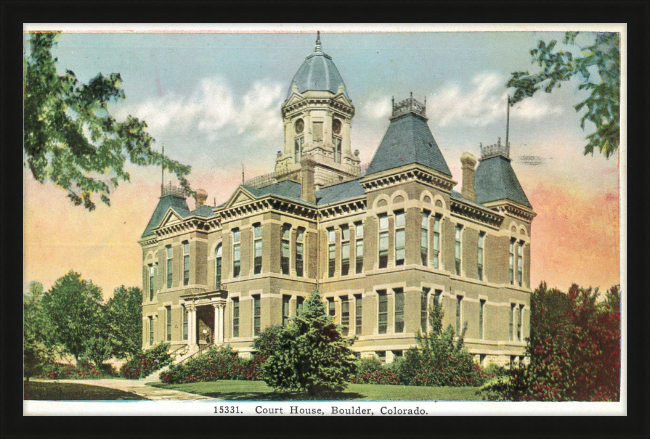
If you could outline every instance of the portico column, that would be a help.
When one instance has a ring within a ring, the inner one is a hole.
[[[223,346],[224,340],[224,319],[225,303],[221,302],[218,307],[219,311],[219,325],[218,334],[219,344]]]
[[[218,346],[223,345],[224,341],[224,313],[225,303],[226,303],[224,299],[213,299],[212,305],[214,306],[215,319],[214,322],[214,344]]]
[[[214,327],[213,342],[215,346],[218,346],[219,344],[220,323],[221,319],[219,311],[220,307],[217,303],[213,303],[214,311]]]
[[[190,304],[188,308],[188,332],[189,330],[188,337],[188,343],[191,349],[196,346],[196,307],[194,304]]]

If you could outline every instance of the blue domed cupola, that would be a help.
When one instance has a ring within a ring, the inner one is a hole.
[[[302,94],[307,91],[328,91],[332,93],[337,93],[339,86],[343,85],[344,93],[347,98],[350,99],[346,88],[342,78],[331,57],[323,52],[320,40],[319,31],[314,51],[305,60],[295,75],[290,84],[285,99],[289,99],[293,91],[294,85],[297,87],[298,93]]]

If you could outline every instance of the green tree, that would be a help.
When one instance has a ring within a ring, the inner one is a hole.
[[[105,304],[106,316],[106,323],[108,330],[106,336],[110,342],[112,349],[112,354],[118,358],[129,358],[141,351],[142,337],[142,290],[137,287],[130,287],[120,286],[114,290],[114,296]]]
[[[190,171],[190,167],[166,157],[150,148],[154,140],[145,130],[147,123],[129,115],[124,122],[119,122],[108,113],[108,103],[125,100],[125,92],[120,88],[121,78],[118,72],[105,76],[100,73],[86,84],[79,83],[74,73],[69,69],[61,76],[57,69],[57,59],[53,57],[51,52],[57,33],[36,33],[29,36],[30,57],[24,59],[25,74],[24,87],[24,148],[27,164],[37,182],[43,183],[48,179],[65,190],[74,205],[82,205],[91,212],[96,206],[92,196],[97,194],[103,203],[110,205],[109,195],[118,185],[120,181],[130,181],[130,174],[123,169],[127,160],[136,165],[159,165],[176,175],[182,187],[189,193],[193,193],[185,177]]]
[[[93,337],[103,337],[106,331],[104,317],[101,304],[102,296],[101,288],[89,281],[82,280],[80,274],[72,271],[58,279],[48,292],[44,296],[42,300],[44,311],[54,327],[56,341],[62,345],[69,354],[73,355],[77,361],[84,352],[86,341]]]
[[[277,339],[272,343],[273,347],[272,354],[263,365],[263,376],[266,383],[275,389],[284,390],[306,391],[313,396],[325,391],[338,391],[343,390],[353,375],[355,367],[354,357],[350,347],[354,339],[343,337],[331,317],[326,314],[326,308],[318,291],[316,289],[305,302],[301,312],[277,333]]]
[[[110,341],[104,337],[94,336],[84,340],[84,356],[92,361],[97,368],[101,367],[104,362],[112,356],[112,346]]]
[[[42,304],[43,292],[43,285],[39,282],[33,281],[28,285],[28,290],[24,297],[24,374],[28,381],[31,376],[41,373],[44,366],[56,361],[58,352],[54,337],[54,332],[51,323],[44,312]]]
[[[586,135],[587,143],[584,148],[584,154],[593,154],[595,148],[608,158],[618,150],[620,141],[620,33],[597,33],[593,44],[580,48],[581,56],[575,56],[570,49],[576,45],[577,32],[567,32],[563,40],[565,49],[556,49],[557,41],[553,40],[548,44],[540,40],[536,49],[529,50],[533,64],[537,64],[541,71],[532,74],[527,71],[513,72],[506,86],[515,88],[514,96],[510,103],[512,105],[534,95],[538,90],[542,89],[549,94],[556,88],[560,88],[563,82],[568,81],[575,77],[580,80],[579,90],[590,90],[590,97],[574,106],[576,111],[587,110],[581,119],[581,128],[585,130],[587,120],[595,125],[595,132]]]

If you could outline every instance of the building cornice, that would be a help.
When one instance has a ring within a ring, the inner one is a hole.
[[[417,181],[429,186],[439,189],[446,192],[450,192],[457,183],[449,177],[435,171],[430,170],[418,164],[411,164],[398,168],[392,169],[363,177],[359,182],[367,192],[382,189],[410,181]]]
[[[521,204],[514,202],[510,200],[498,200],[498,201],[487,203],[485,203],[485,206],[493,210],[498,212],[503,215],[509,215],[530,222],[534,219],[537,215],[533,210]]]
[[[473,220],[489,224],[490,225],[498,227],[506,216],[499,212],[486,208],[482,208],[458,199],[450,198],[450,213]]]
[[[322,219],[331,219],[358,213],[367,210],[367,200],[365,195],[351,200],[346,200],[343,202],[330,204],[319,208],[319,213]]]

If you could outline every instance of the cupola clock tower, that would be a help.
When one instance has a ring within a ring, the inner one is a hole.
[[[311,157],[314,167],[314,183],[316,188],[331,184],[337,181],[360,175],[359,156],[358,151],[352,152],[350,138],[351,122],[355,111],[342,79],[330,56],[322,52],[319,33],[314,51],[305,60],[291,82],[285,102],[281,106],[284,128],[284,151],[278,151],[275,170],[277,177],[286,174],[288,178],[301,168],[301,160],[307,156]]]

